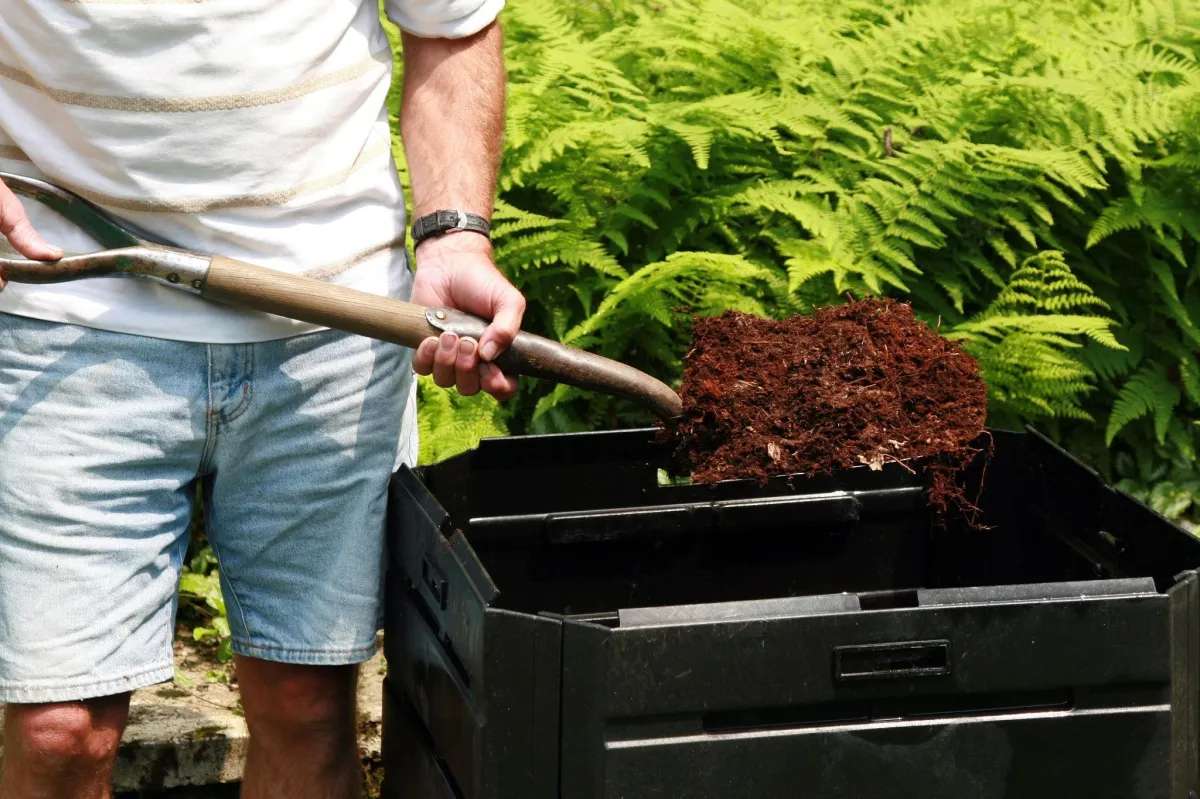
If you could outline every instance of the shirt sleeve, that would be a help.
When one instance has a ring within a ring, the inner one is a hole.
[[[478,32],[496,19],[505,4],[505,0],[384,0],[388,18],[401,29],[416,36],[444,38],[462,38]]]

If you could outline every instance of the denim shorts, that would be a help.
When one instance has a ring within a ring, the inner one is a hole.
[[[0,314],[0,701],[15,703],[59,702],[109,695],[172,679],[176,599],[198,478],[202,480],[209,539],[215,551],[236,654],[279,662],[324,665],[359,663],[373,656],[382,619],[386,495],[390,474],[416,453],[415,386],[409,349],[332,331],[246,345],[207,345],[147,338]]]

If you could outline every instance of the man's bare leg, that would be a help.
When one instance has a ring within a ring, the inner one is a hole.
[[[3,764],[0,770],[0,799],[108,799],[111,795],[112,769],[128,715],[129,693],[78,702],[43,704],[8,704],[5,711]]]
[[[238,680],[250,735],[249,751],[242,790],[243,799],[361,799],[363,778],[358,763],[356,701],[358,668],[351,666],[309,666],[274,663],[251,658],[237,657]]]

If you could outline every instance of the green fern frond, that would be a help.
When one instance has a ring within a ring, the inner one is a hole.
[[[1105,380],[1113,381],[1127,374],[1140,363],[1142,355],[1141,346],[1133,346],[1118,350],[1107,346],[1089,342],[1079,353],[1080,362],[1096,376]],[[1132,341],[1136,345],[1139,339],[1135,336]]]
[[[784,263],[788,277],[788,293],[797,294],[807,282],[823,274],[836,271],[836,267],[825,248],[817,243],[805,241],[793,244],[789,249],[791,256]]]
[[[1131,422],[1148,415],[1152,417],[1158,442],[1163,442],[1174,411],[1181,398],[1180,389],[1168,381],[1165,369],[1159,365],[1147,365],[1128,380],[1122,388],[1112,409],[1105,432],[1106,444],[1111,445],[1117,434]]]
[[[1010,331],[1019,330],[1030,334],[1053,335],[1066,337],[1083,335],[1115,350],[1122,347],[1112,333],[1113,320],[1087,316],[1056,314],[1052,315],[1001,315],[987,317],[974,322],[966,322],[956,327],[958,332],[987,336],[998,336]]]
[[[678,121],[666,121],[659,124],[665,129],[679,136],[689,147],[698,168],[705,171],[709,165],[709,156],[714,136],[714,131],[712,127],[686,123]]]
[[[476,447],[483,438],[504,436],[508,434],[499,404],[494,398],[482,393],[469,397],[438,387],[432,377],[422,375],[418,378],[418,421],[419,463],[433,463]]]
[[[807,198],[798,198],[794,195],[804,187],[790,181],[782,181],[745,189],[729,198],[729,207],[732,212],[739,213],[751,212],[755,213],[770,212],[781,214],[792,219],[819,240],[829,240],[837,235],[837,226],[832,214],[818,202]]]
[[[612,288],[594,314],[568,332],[563,342],[585,347],[599,328],[614,326],[614,317],[626,316],[635,324],[639,317],[649,316],[660,324],[669,325],[671,321],[670,309],[672,305],[688,306],[695,313],[702,315],[731,308],[759,314],[765,314],[764,306],[743,292],[743,287],[752,281],[766,279],[767,271],[739,256],[697,252],[676,252],[662,262],[646,265]],[[635,327],[640,336],[647,331]]]
[[[1166,307],[1168,315],[1177,323],[1180,329],[1190,340],[1194,347],[1200,346],[1200,328],[1193,319],[1191,313],[1181,300],[1177,288],[1174,274],[1169,265],[1157,259],[1151,258],[1146,261],[1155,280],[1153,284],[1156,293]]]
[[[1181,382],[1186,392],[1187,397],[1196,405],[1200,405],[1200,364],[1198,364],[1195,356],[1190,355],[1179,360],[1179,370]]]

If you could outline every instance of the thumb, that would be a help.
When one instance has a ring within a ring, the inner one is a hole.
[[[510,286],[505,286],[494,305],[492,320],[481,337],[479,353],[482,360],[490,362],[509,347],[520,329],[525,308],[525,299],[519,291]]]
[[[4,236],[15,250],[25,257],[34,260],[56,260],[62,257],[63,253],[61,249],[50,245],[40,236],[29,221],[20,200],[0,181],[0,235]]]

